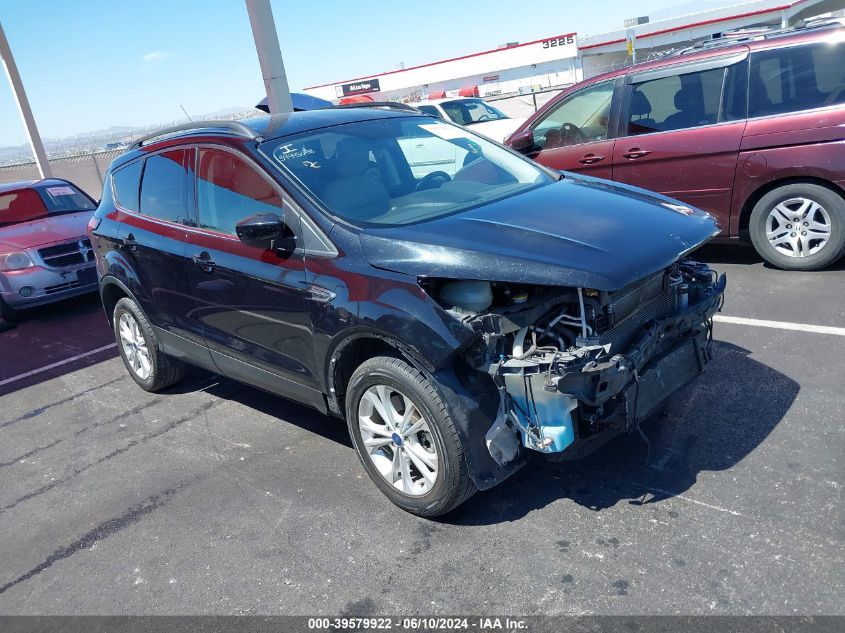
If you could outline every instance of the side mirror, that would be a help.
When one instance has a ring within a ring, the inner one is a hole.
[[[511,147],[518,152],[525,153],[531,150],[535,145],[533,131],[529,130],[524,130],[513,135],[508,141]]]
[[[295,237],[291,229],[279,215],[270,213],[271,214],[257,214],[247,217],[236,224],[236,232],[240,241],[249,246],[270,250],[292,251],[294,247]]]

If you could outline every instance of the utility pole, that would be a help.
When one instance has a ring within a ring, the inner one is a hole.
[[[245,0],[268,99],[269,113],[274,114],[284,112],[292,112],[293,108],[281,51],[269,0]]]
[[[23,85],[8,42],[0,22],[0,55],[23,123],[30,143],[41,178],[50,178],[52,174],[48,160]]]

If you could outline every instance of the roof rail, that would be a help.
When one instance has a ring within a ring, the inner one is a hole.
[[[343,109],[350,108],[365,108],[388,109],[393,109],[417,113],[421,112],[418,109],[409,104],[397,102],[359,102],[355,103],[341,104],[333,106],[333,108]]]
[[[244,137],[251,140],[261,139],[261,137],[256,131],[243,123],[239,121],[229,120],[211,120],[209,121],[191,122],[159,130],[153,133],[144,136],[132,142],[128,149],[133,150],[138,149],[152,140],[170,136],[175,136],[182,132],[198,132],[204,130],[224,130],[238,136]]]
[[[744,43],[797,34],[804,31],[845,26],[845,22],[840,18],[814,18],[804,21],[800,21],[791,27],[783,28],[772,27],[763,31],[744,34],[731,35],[729,32],[718,37],[700,41],[692,45],[671,52],[670,55],[683,55],[705,50]]]

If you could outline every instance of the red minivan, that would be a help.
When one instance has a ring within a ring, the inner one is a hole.
[[[710,212],[720,221],[723,241],[750,240],[763,258],[780,269],[815,270],[833,263],[845,254],[845,26],[835,21],[814,26],[754,36],[746,39],[715,40],[685,51],[597,76],[568,88],[527,120],[506,142],[515,149],[549,167],[619,181],[662,193]]]

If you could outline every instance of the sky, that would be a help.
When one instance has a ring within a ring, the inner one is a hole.
[[[120,126],[165,123],[183,118],[182,107],[190,114],[202,115],[229,108],[253,106],[265,93],[244,0],[0,0],[0,19],[12,49],[42,137],[53,138]],[[410,66],[494,48],[506,42],[522,42],[573,32],[592,35],[622,27],[624,19],[635,15],[674,15],[689,12],[689,1],[655,0],[604,0],[597,2],[562,0],[486,0],[470,3],[439,0],[412,1],[332,0],[271,0],[291,90],[396,69],[400,63]],[[0,146],[23,143],[26,137],[5,74],[0,79]]]

